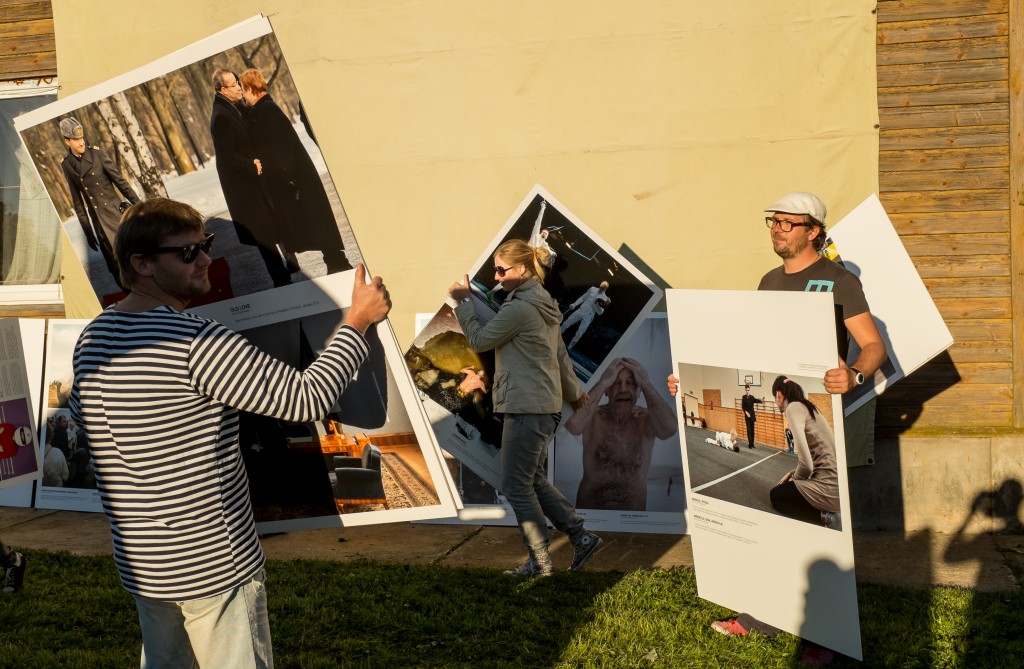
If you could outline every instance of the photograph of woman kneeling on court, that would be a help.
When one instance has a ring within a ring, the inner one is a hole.
[[[801,385],[785,376],[777,376],[772,387],[772,394],[779,411],[784,414],[798,460],[796,468],[785,474],[770,492],[770,501],[775,510],[788,517],[841,530],[839,488],[834,433],[821,413],[807,398]]]

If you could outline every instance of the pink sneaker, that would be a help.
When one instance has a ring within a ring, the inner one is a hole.
[[[811,644],[807,644],[802,652],[800,659],[800,663],[810,666],[826,666],[832,663],[834,659],[834,655],[833,651],[823,647]]]
[[[727,636],[747,636],[748,632],[743,626],[739,624],[735,618],[730,619],[715,621],[711,626],[714,631]]]

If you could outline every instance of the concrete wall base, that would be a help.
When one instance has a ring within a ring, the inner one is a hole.
[[[849,485],[854,529],[914,532],[925,530],[968,534],[1024,532],[1021,507],[1024,502],[1024,434],[985,436],[903,437],[876,440],[875,465],[849,469]]]

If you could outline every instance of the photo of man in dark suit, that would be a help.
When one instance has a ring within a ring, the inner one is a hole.
[[[264,173],[263,166],[256,156],[247,111],[241,108],[242,93],[236,76],[227,69],[217,69],[211,77],[215,92],[211,117],[211,130],[216,158],[216,168],[226,204],[240,243],[256,247],[275,287],[291,284],[291,276],[277,247],[281,239],[280,217],[271,209],[263,189]]]

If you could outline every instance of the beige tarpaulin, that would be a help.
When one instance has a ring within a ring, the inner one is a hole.
[[[753,289],[762,273],[776,264],[760,209],[786,190],[810,190],[824,197],[833,223],[877,189],[877,129],[874,1],[849,0],[613,2],[422,2],[237,0],[152,3],[111,0],[99,11],[85,12],[72,0],[54,0],[59,75],[65,95],[96,84],[261,12],[270,17],[370,270],[385,276],[396,304],[391,317],[401,342],[412,340],[413,313],[436,310],[448,284],[469,266],[534,183],[540,183],[614,247],[624,244],[674,287]],[[64,265],[68,317],[88,316],[99,309],[80,268]]]

